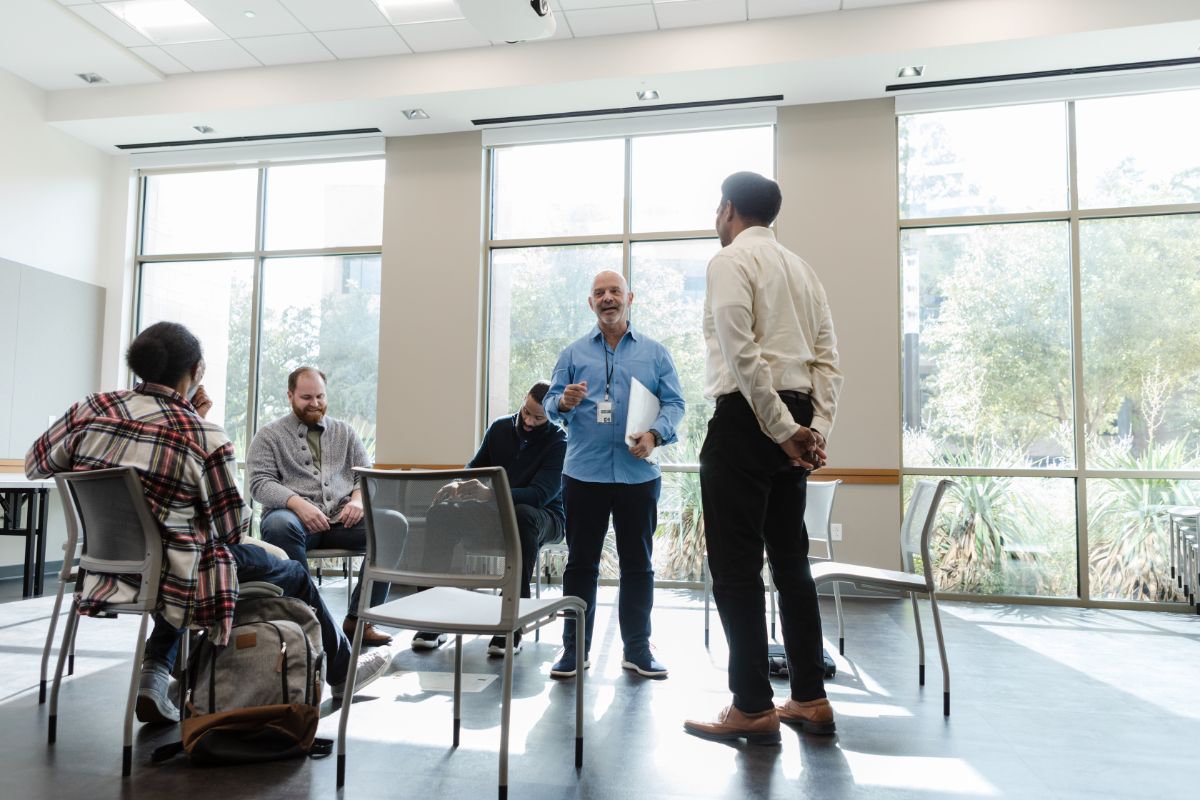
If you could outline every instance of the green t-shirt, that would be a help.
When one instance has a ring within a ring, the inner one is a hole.
[[[321,467],[321,442],[320,444],[322,429],[315,427],[309,427],[307,437],[308,446],[312,455],[314,467],[319,470]]]

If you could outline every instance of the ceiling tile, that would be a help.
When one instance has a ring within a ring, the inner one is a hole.
[[[843,0],[842,9],[847,10],[862,8],[905,4],[911,4],[919,2],[925,2],[928,0]]]
[[[71,6],[84,4],[88,4],[92,2],[92,0],[57,0],[62,5],[67,6]]]
[[[657,24],[652,7],[648,4],[634,6],[590,9],[564,12],[568,19],[572,31],[576,37],[584,37],[657,30]]]
[[[161,46],[163,50],[189,68],[196,71],[208,71],[260,66],[259,62],[235,42],[231,40],[188,43]]]
[[[241,38],[267,36],[306,32],[304,26],[276,0],[191,0],[187,0],[193,7],[231,38]],[[253,12],[253,19],[246,16],[246,11]]]
[[[746,0],[675,0],[671,2],[660,2],[655,3],[655,12],[661,29],[742,22],[746,20]]]
[[[312,31],[360,29],[388,25],[387,19],[372,0],[279,0],[305,27]]]
[[[623,6],[644,5],[651,5],[652,0],[558,0],[563,10],[573,10],[602,8]]]
[[[96,29],[121,45],[126,47],[152,45],[150,41],[102,7],[98,5],[76,5],[70,7],[70,10],[81,17]]]
[[[129,48],[130,52],[150,64],[164,74],[177,74],[190,72],[190,70],[159,47],[153,46]]]
[[[304,33],[265,37],[252,37],[239,39],[238,43],[265,65],[274,65],[328,61],[334,60],[334,56],[313,34]]]
[[[465,20],[449,21],[397,26],[397,30],[414,52],[424,52],[490,46],[489,40],[481,34]]]
[[[454,0],[377,0],[386,17],[392,24],[397,25],[463,19],[464,17]]]
[[[842,0],[748,0],[748,12],[750,19],[757,19],[820,13],[839,10]]]
[[[394,29],[388,27],[353,30],[320,32],[316,35],[338,59],[364,58],[391,55],[407,54],[412,52]]]

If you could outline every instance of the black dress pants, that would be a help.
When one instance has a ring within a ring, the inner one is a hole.
[[[757,713],[773,707],[773,695],[768,668],[768,650],[762,570],[764,547],[779,595],[779,606],[793,698],[801,702],[825,697],[821,623],[817,595],[808,560],[809,540],[803,523],[808,470],[793,468],[781,448],[761,431],[751,407],[740,392],[719,397],[700,455],[700,476],[707,547],[714,597],[730,650],[728,679],[734,705],[745,713]],[[784,399],[795,421],[809,426],[813,413],[811,399],[802,395],[788,395]]]

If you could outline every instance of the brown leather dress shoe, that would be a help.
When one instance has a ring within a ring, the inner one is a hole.
[[[753,714],[746,714],[732,705],[723,709],[718,715],[716,721],[711,723],[692,720],[685,721],[684,726],[686,732],[698,737],[715,741],[735,741],[744,737],[749,744],[768,745],[777,745],[781,743],[779,720],[775,708]]]
[[[836,731],[833,710],[827,698],[820,698],[814,700],[802,702],[791,699],[776,708],[779,720],[790,725],[798,725],[804,732],[822,735],[833,735]]]
[[[392,637],[377,628],[371,623],[365,623],[362,642],[364,646],[370,647],[386,645],[391,643]],[[343,631],[348,638],[353,641],[357,620],[348,616],[343,623]]]

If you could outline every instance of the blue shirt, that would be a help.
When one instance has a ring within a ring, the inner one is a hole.
[[[567,451],[563,473],[574,479],[587,482],[636,484],[654,480],[660,476],[659,466],[633,456],[624,440],[631,383],[634,377],[659,399],[660,414],[651,427],[661,435],[664,445],[676,441],[676,427],[683,418],[685,407],[679,378],[669,353],[662,345],[646,336],[637,334],[631,324],[615,349],[610,350],[597,324],[590,334],[569,345],[560,355],[551,379],[552,384],[543,404],[549,418],[568,426]],[[566,385],[587,381],[587,396],[570,411],[560,411],[558,405]],[[597,422],[597,405],[605,399],[607,377],[611,371],[608,392],[612,407],[612,422],[604,424]]]

